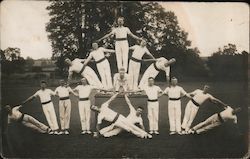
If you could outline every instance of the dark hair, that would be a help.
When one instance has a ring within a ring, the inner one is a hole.
[[[177,78],[173,76],[171,79],[171,80],[176,79],[177,79]]]
[[[48,83],[44,80],[42,80],[40,81],[41,85],[42,83],[46,84]]]
[[[8,108],[12,109],[12,107],[11,106],[7,104],[7,105],[4,106],[5,113],[6,111],[8,114]]]
[[[119,71],[125,71],[125,68],[120,68]]]
[[[116,19],[118,20],[119,19],[123,19],[124,21],[124,17],[120,16]]]
[[[242,109],[239,107],[238,107],[234,109],[232,113],[234,115],[239,113]]]
[[[144,108],[140,106],[138,106],[137,109],[141,109],[144,110]]]
[[[149,77],[148,80],[152,79],[153,80],[155,79],[153,77]]]

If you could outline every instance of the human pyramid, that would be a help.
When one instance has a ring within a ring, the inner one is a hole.
[[[133,34],[128,27],[123,27],[124,19],[120,16],[117,21],[118,27],[114,28],[111,33],[106,35],[92,44],[92,50],[86,59],[77,59],[71,60],[67,57],[64,62],[69,66],[68,83],[60,79],[60,86],[53,91],[46,88],[46,81],[41,81],[41,89],[34,94],[19,105],[13,108],[8,105],[5,107],[8,113],[9,122],[17,121],[28,127],[36,130],[42,133],[57,134],[69,134],[69,130],[71,109],[70,93],[80,98],[78,104],[82,131],[81,134],[91,134],[90,126],[91,110],[97,112],[97,117],[96,130],[93,136],[98,137],[101,135],[105,137],[110,137],[116,135],[125,130],[141,138],[152,138],[152,134],[159,135],[158,123],[159,111],[159,99],[163,94],[168,95],[168,112],[170,128],[170,135],[179,134],[179,135],[195,133],[199,134],[218,126],[227,121],[232,121],[237,122],[236,113],[240,111],[240,108],[233,109],[218,99],[208,93],[209,86],[205,85],[203,90],[198,89],[188,94],[182,87],[177,85],[178,81],[176,77],[172,77],[170,83],[170,65],[174,64],[176,60],[173,58],[168,60],[163,57],[155,59],[146,47],[146,41]],[[47,120],[49,126],[45,125],[29,115],[20,112],[19,107],[39,96],[41,102],[43,111]],[[222,105],[225,110],[215,114],[199,124],[191,128],[194,119],[197,114],[199,107],[207,100],[217,104]],[[143,94],[147,96],[147,112],[150,130],[146,131],[141,114],[143,113],[144,107],[139,107],[135,108],[128,97],[132,94]],[[125,98],[126,102],[130,110],[130,114],[126,117],[109,108],[110,104],[119,94]],[[91,104],[90,95],[93,90],[97,90],[101,93],[113,95],[99,107]],[[167,84],[171,83],[163,92],[159,86],[154,85],[154,78],[158,75],[160,71],[165,71]],[[112,35],[115,35],[115,50],[108,49],[98,46],[98,42]],[[115,74],[112,81],[110,64],[107,58],[110,56],[110,53],[115,53],[119,72]],[[58,96],[59,100],[60,130],[58,125],[53,103],[50,96]],[[82,77],[81,84],[73,89],[70,88],[69,84],[71,81],[73,73],[79,73]],[[181,100],[184,96],[191,99],[186,105],[184,118],[181,124]],[[139,82],[139,74],[142,61],[152,62],[152,64],[147,68]],[[87,65],[93,58],[101,78],[101,82],[93,69]],[[128,35],[140,41],[140,45],[129,46],[127,38]],[[110,125],[101,129],[101,125],[104,120],[110,122]],[[132,57],[128,60],[128,54],[129,50],[133,50]],[[150,59],[143,59],[144,54],[150,56]]]

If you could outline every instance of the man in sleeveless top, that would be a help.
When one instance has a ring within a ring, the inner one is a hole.
[[[118,71],[120,68],[124,68],[125,70],[125,72],[127,72],[128,66],[128,58],[129,46],[127,36],[129,35],[133,38],[139,40],[141,40],[142,39],[138,37],[132,33],[128,27],[124,27],[124,18],[122,17],[120,17],[117,19],[118,27],[116,27],[108,34],[96,41],[98,42],[112,35],[115,35],[115,48]]]

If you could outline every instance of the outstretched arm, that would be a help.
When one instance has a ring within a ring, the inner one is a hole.
[[[131,111],[135,111],[135,109],[131,103],[131,102],[126,94],[124,96],[127,104],[128,104],[130,111],[131,113]]]
[[[141,61],[146,62],[156,62],[158,60],[156,59],[144,59]]]
[[[72,71],[69,71],[68,77],[68,81],[70,81],[72,79],[73,73]]]
[[[182,94],[181,98],[184,97],[192,98],[182,87],[181,90],[181,96]]]
[[[142,38],[140,38],[132,33],[130,30],[128,34],[129,35],[133,38],[137,40],[142,40]]]
[[[36,97],[33,95],[31,96],[21,103],[21,105],[23,105],[30,101],[34,99]]]
[[[73,94],[74,96],[78,96],[78,94],[73,91],[75,90],[73,90],[68,86],[69,93]]]
[[[147,48],[145,53],[148,55],[153,59],[155,59],[154,56],[150,53],[148,49]]]
[[[109,53],[115,53],[115,50],[103,48],[103,51]]]
[[[227,108],[227,104],[226,104],[220,100],[216,98],[212,97],[208,98],[210,99],[210,101],[216,104],[219,104],[223,106],[225,110]]]
[[[115,93],[108,101],[105,102],[109,104],[117,97],[117,96],[119,93]]]
[[[83,67],[84,67],[90,62],[92,58],[92,55],[91,52],[86,60],[85,59],[83,63]]]
[[[111,32],[107,34],[101,38],[96,41],[99,42],[104,39],[112,35],[114,33],[112,32]]]

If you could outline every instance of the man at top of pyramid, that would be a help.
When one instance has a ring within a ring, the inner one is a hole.
[[[118,27],[115,27],[111,32],[107,34],[103,37],[97,40],[97,42],[98,42],[112,35],[115,35],[115,49],[117,62],[118,70],[121,68],[124,68],[125,70],[125,72],[127,72],[128,64],[128,58],[129,46],[127,38],[128,34],[129,35],[133,38],[137,40],[142,40],[142,39],[132,33],[128,27],[123,26],[124,24],[124,19],[123,17],[119,17],[117,20]]]

